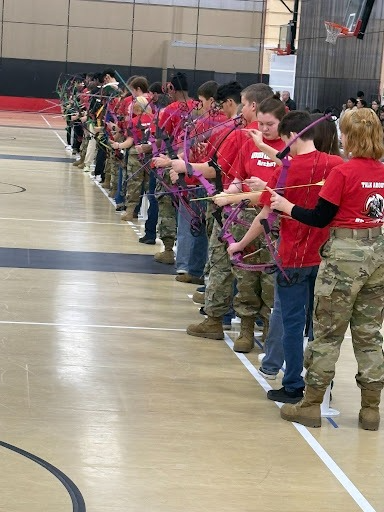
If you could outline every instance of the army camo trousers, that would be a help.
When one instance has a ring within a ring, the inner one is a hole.
[[[339,357],[340,348],[349,325],[351,330],[353,347],[358,366],[356,381],[358,386],[365,389],[380,390],[384,387],[384,372],[383,339],[380,332],[383,321],[384,295],[384,239],[382,235],[372,239],[337,238],[331,231],[331,237],[321,250],[322,260],[317,277],[315,287],[314,318],[314,340],[307,345],[304,364],[308,371],[305,378],[307,385],[318,388],[324,388],[331,382],[335,374],[335,365]]]

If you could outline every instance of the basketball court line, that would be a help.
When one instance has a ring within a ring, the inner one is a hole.
[[[368,501],[357,488],[320,444],[313,436],[306,427],[297,423],[291,423],[307,443],[318,456],[360,508],[364,512],[376,512],[375,510]],[[224,341],[248,371],[266,392],[273,388],[269,384],[258,372],[256,368],[252,364],[244,354],[235,352],[233,350],[233,342],[227,333],[223,333],[225,337]],[[276,402],[275,403],[280,409],[283,404]]]
[[[364,512],[377,512],[321,445],[313,436],[306,427],[296,423],[291,423],[302,437],[325,465],[360,508]],[[89,328],[114,329],[117,330],[144,330],[168,332],[185,332],[185,329],[166,328],[137,326],[129,326],[90,324],[75,325],[66,323],[44,322],[8,321],[0,321],[0,325],[22,325],[37,326],[62,327],[74,329]],[[266,392],[272,388],[266,380],[262,377],[244,354],[233,352],[233,342],[227,333],[225,333],[225,342],[247,370],[264,390]],[[280,408],[282,404],[274,402]]]
[[[0,220],[21,221],[40,222],[59,223],[63,223],[67,225],[70,224],[80,224],[105,225],[109,225],[121,227],[125,227],[130,224],[122,224],[110,222],[83,221],[68,220],[48,219],[42,219],[22,218],[4,217],[0,217]]]
[[[65,148],[67,146],[66,142],[63,139],[59,134],[52,126],[48,121],[42,114],[41,116],[42,118],[53,132],[63,144]]]

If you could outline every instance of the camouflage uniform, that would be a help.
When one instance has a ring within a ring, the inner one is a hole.
[[[116,156],[114,150],[109,150],[107,153],[107,157],[105,167],[105,175],[110,177],[110,182],[109,180],[111,192],[116,193],[118,188],[118,179],[119,165],[119,161]]]
[[[156,187],[156,196],[158,200],[159,213],[158,218],[158,227],[159,237],[161,240],[168,239],[175,239],[177,227],[176,226],[176,211],[175,207],[172,202],[172,198],[170,194],[164,194],[164,189],[159,180]],[[164,177],[164,180],[171,185],[169,177],[167,179],[167,173]]]
[[[209,275],[205,293],[205,305],[204,309],[208,316],[213,317],[220,317],[226,314],[231,306],[234,284],[234,276],[226,245],[218,240],[218,238],[221,232],[221,228],[216,219],[213,224],[212,233],[209,241],[208,254]]]
[[[145,167],[143,167],[144,162],[139,159],[137,150],[133,147],[130,147],[128,155],[126,173],[125,187],[126,206],[130,206],[135,207],[139,203],[142,192],[143,183],[148,180],[148,175]]]
[[[315,285],[314,324],[314,340],[308,344],[305,355],[305,366],[308,370],[305,379],[307,385],[316,388],[325,388],[333,379],[342,341],[349,324],[351,329],[353,347],[358,366],[358,371],[355,378],[358,386],[364,389],[381,390],[384,385],[384,359],[382,347],[383,338],[380,332],[383,321],[384,297],[384,239],[383,234],[371,239],[356,239],[343,237],[349,230],[333,229],[329,240],[322,249],[322,260]],[[357,233],[362,230],[353,230]]]
[[[268,323],[271,309],[273,307],[274,289],[274,279],[272,275],[262,271],[246,271],[236,267],[232,267],[237,280],[237,287],[238,291],[234,299],[234,309],[239,317],[254,317],[258,315],[262,317],[265,322]],[[272,258],[267,246],[265,238],[262,235],[253,242],[251,252],[257,251],[259,252],[245,261],[249,264],[258,264],[271,262]],[[240,215],[241,219],[251,223],[261,209],[244,210]],[[238,240],[242,239],[248,229],[238,224],[232,228],[233,236]]]

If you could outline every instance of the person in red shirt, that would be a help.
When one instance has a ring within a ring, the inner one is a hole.
[[[280,300],[284,330],[283,343],[286,365],[286,370],[282,381],[283,387],[278,390],[271,390],[266,394],[269,399],[281,402],[296,403],[303,397],[304,383],[301,375],[303,367],[303,334],[306,322],[306,308],[309,296],[313,296],[315,280],[320,262],[319,250],[329,236],[328,228],[317,228],[306,226],[283,215],[280,220],[280,235],[278,251],[282,268],[276,273],[276,291]],[[286,198],[307,208],[313,208],[317,202],[320,186],[311,186],[327,178],[333,167],[343,162],[341,157],[320,152],[316,148],[313,141],[315,130],[309,129],[293,143],[290,150],[292,158],[284,187],[284,193]],[[260,199],[263,208],[256,217],[247,233],[240,242],[230,245],[228,251],[230,255],[242,250],[264,231],[259,220],[268,218],[271,212],[269,192],[263,192]],[[312,120],[307,112],[295,111],[287,114],[279,124],[279,133],[284,142],[290,142],[292,138],[311,124]],[[271,190],[276,187],[282,169],[277,169],[268,183]],[[282,269],[290,280],[285,279]]]
[[[238,291],[234,298],[234,308],[237,316],[241,318],[241,329],[240,336],[234,341],[234,351],[239,352],[250,352],[254,346],[254,324],[257,317],[261,317],[263,321],[263,335],[264,341],[268,331],[270,311],[273,306],[274,291],[273,276],[264,272],[255,271],[251,272],[242,270],[234,267]],[[239,202],[245,197],[239,191],[247,192],[253,190],[262,189],[271,177],[277,163],[254,144],[250,137],[243,145],[228,174],[234,178],[229,188],[215,199],[215,203],[220,206]],[[279,123],[286,113],[284,105],[278,98],[266,98],[259,105],[255,102],[245,102],[243,109],[243,114],[247,122],[247,130],[259,128],[263,135],[263,143],[277,151],[282,150],[285,144],[278,135],[278,127]],[[258,251],[249,263],[255,264],[269,263],[272,259],[264,238],[260,238],[252,246],[252,252]],[[250,224],[260,210],[257,206],[254,210],[242,212],[241,218]],[[236,239],[240,238],[247,232],[243,226],[237,226],[232,230]]]
[[[121,216],[121,220],[126,221],[132,221],[134,218],[134,212],[136,207],[140,200],[142,186],[148,175],[146,168],[143,164],[135,147],[135,143],[137,144],[142,140],[145,130],[149,130],[153,115],[147,100],[144,96],[140,96],[133,99],[131,106],[133,116],[129,115],[129,122],[127,119],[127,129],[128,135],[124,141],[120,142],[114,142],[110,145],[117,150],[128,150],[125,202],[126,208],[125,213]]]
[[[234,283],[234,276],[224,243],[219,240],[221,229],[220,223],[215,219],[209,245],[209,254],[208,263],[209,277],[206,289],[204,310],[208,318],[202,323],[188,326],[187,331],[189,335],[221,340],[224,336],[222,322],[232,302]],[[195,164],[194,168],[200,171],[208,178],[217,178],[216,173],[217,167],[221,172],[222,187],[226,190],[234,179],[230,171],[244,144],[249,140],[245,131],[235,124],[232,129],[227,127],[217,139],[215,151],[210,153],[210,160],[204,163]],[[273,90],[264,84],[254,84],[241,91],[239,83],[230,83],[218,88],[217,98],[227,116],[233,118],[238,117],[239,103],[241,101],[245,122],[253,124],[256,119],[257,106],[267,97],[273,95]],[[252,342],[253,338],[255,313],[247,295],[240,298],[244,312],[248,307],[248,316],[252,312],[253,319],[246,324],[244,322],[241,329],[251,330]],[[183,169],[183,162],[172,162],[173,172]],[[248,323],[253,325],[248,329]]]
[[[307,369],[305,395],[303,400],[295,406],[284,405],[280,412],[283,419],[312,427],[321,427],[321,412],[320,407],[326,388],[334,377],[336,364],[347,328],[351,328],[352,342],[358,367],[356,382],[361,391],[361,407],[358,420],[364,430],[378,430],[380,421],[379,406],[384,380],[384,364],[382,328],[384,301],[384,239],[382,231],[384,216],[384,164],[380,161],[384,155],[383,137],[381,123],[372,109],[361,109],[344,114],[340,125],[342,145],[346,154],[351,155],[351,160],[333,168],[320,192],[317,204],[308,208],[297,206],[293,198],[283,198],[271,191],[270,206],[283,212],[295,221],[303,223],[304,227],[313,226],[320,228],[331,226],[329,236],[321,251],[322,261],[316,281],[316,293],[314,313],[314,340],[308,344],[305,360]]]

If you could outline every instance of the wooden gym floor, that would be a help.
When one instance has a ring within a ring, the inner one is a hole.
[[[368,432],[358,429],[359,391],[354,383],[355,365],[349,337],[345,340],[336,375],[332,406],[342,413],[331,421],[324,419],[322,429],[308,429],[280,420],[278,405],[265,399],[270,385],[257,373],[259,349],[244,357],[230,350],[235,330],[222,342],[189,337],[185,332],[186,325],[203,319],[189,297],[197,287],[175,282],[172,268],[153,262],[152,255],[162,247],[138,244],[142,222],[123,224],[107,197],[91,177],[71,165],[72,160],[64,150],[65,135],[61,118],[50,115],[1,112],[0,117],[0,272],[1,288],[0,311],[0,428],[0,512],[84,511],[103,512],[231,512],[384,511],[384,431]],[[281,387],[280,378],[271,385]]]

